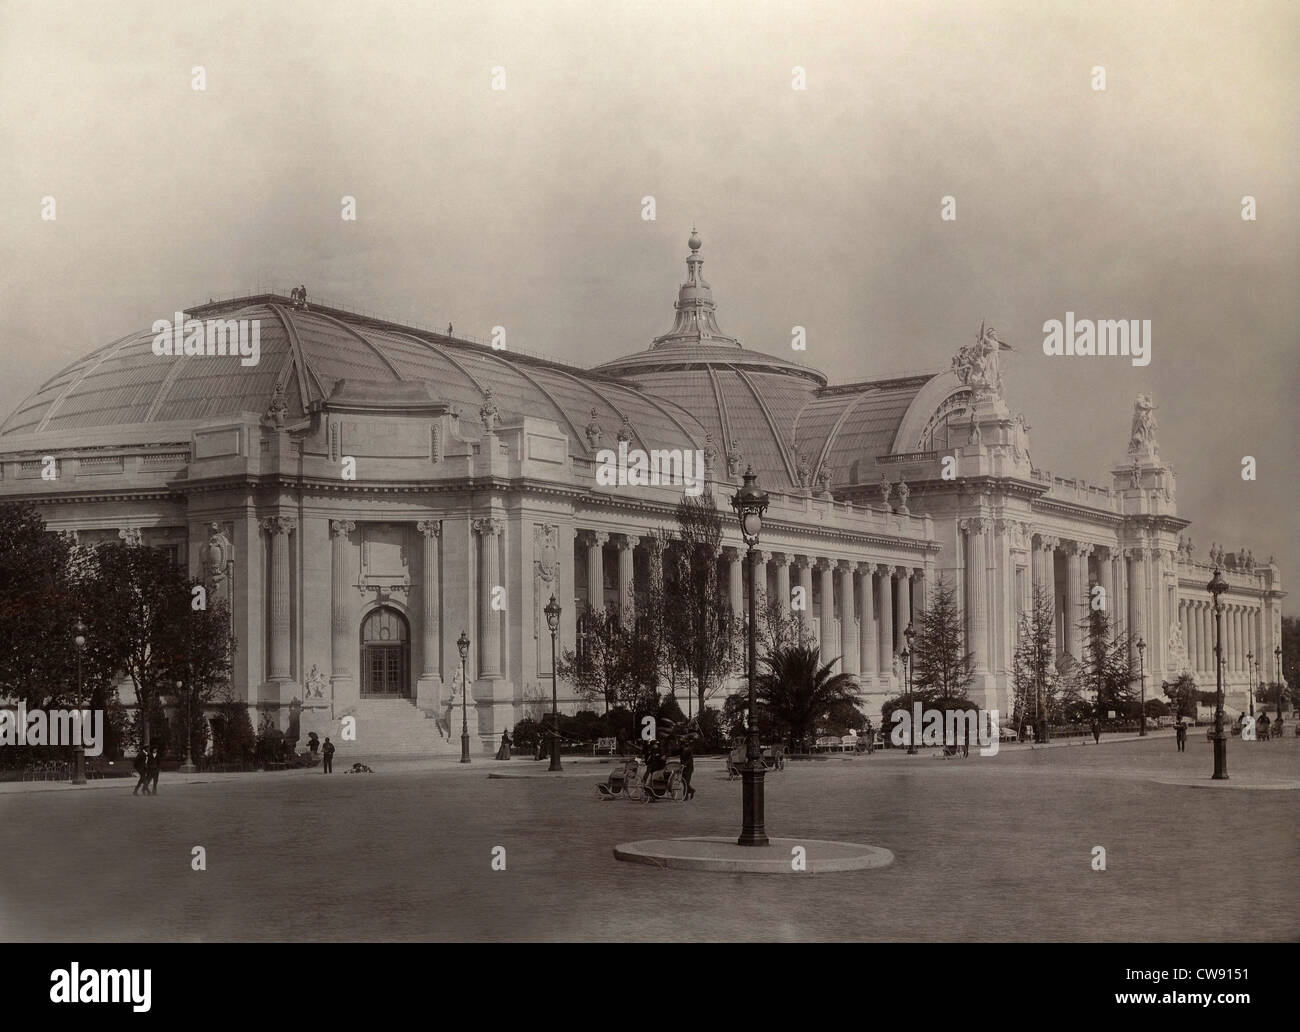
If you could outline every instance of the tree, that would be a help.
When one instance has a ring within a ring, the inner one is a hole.
[[[577,623],[578,641],[574,649],[565,650],[560,657],[557,667],[558,676],[570,681],[588,701],[602,698],[606,712],[618,704],[627,679],[625,630],[617,615],[603,608],[595,609],[588,604],[578,616]]]
[[[930,607],[921,614],[919,630],[914,638],[912,664],[912,686],[914,695],[923,702],[945,702],[965,699],[974,680],[972,671],[973,653],[964,651],[964,639],[961,615],[957,610],[953,588],[942,577],[936,585]]]
[[[81,615],[83,598],[78,588],[78,573],[69,541],[63,536],[46,531],[44,521],[32,506],[9,504],[0,506],[0,695],[25,702],[30,709],[44,709],[86,703],[98,666],[83,652],[83,696],[77,696],[77,619]]]
[[[1087,616],[1080,623],[1080,628],[1084,633],[1083,658],[1077,669],[1073,688],[1080,697],[1086,692],[1094,692],[1093,703],[1094,716],[1100,721],[1111,708],[1118,712],[1135,697],[1134,682],[1136,674],[1129,660],[1130,643],[1128,634],[1111,635],[1108,613],[1104,606],[1093,606],[1090,598]]]
[[[1058,672],[1053,657],[1055,633],[1054,605],[1051,596],[1040,588],[1034,588],[1031,609],[1020,614],[1019,629],[1014,656],[1013,682],[1016,694],[1015,725],[1018,729],[1027,717],[1033,716],[1037,741],[1047,742],[1049,721],[1057,715],[1059,688]]]
[[[687,672],[695,690],[698,711],[703,709],[707,700],[722,688],[736,663],[738,633],[744,626],[744,616],[732,612],[728,592],[718,576],[718,559],[721,554],[722,520],[711,495],[685,496],[675,509],[676,546],[665,552],[665,591],[673,602],[665,607],[666,657],[671,664]]]
[[[1197,710],[1198,688],[1192,675],[1184,673],[1172,682],[1162,682],[1162,690],[1164,694],[1170,701],[1170,707],[1175,717],[1188,716],[1195,718]]]
[[[796,739],[805,741],[813,733],[818,722],[826,718],[839,704],[856,702],[857,682],[850,674],[832,672],[839,659],[822,664],[819,647],[793,646],[779,649],[762,657],[763,671],[758,675],[755,686],[756,699],[777,730],[786,735],[793,749]]]
[[[192,609],[192,583],[165,553],[140,545],[107,543],[94,551],[93,570],[83,586],[88,639],[98,643],[114,668],[123,671],[131,678],[135,691],[141,744],[149,745],[152,735],[151,720],[144,719],[164,697],[174,697],[176,681],[191,685],[197,699],[205,703],[227,675],[232,648],[226,607],[214,606],[205,611]]]

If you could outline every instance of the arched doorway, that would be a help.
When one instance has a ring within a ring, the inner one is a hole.
[[[410,698],[410,672],[409,628],[406,618],[395,609],[383,605],[369,613],[364,619],[361,629],[361,695],[367,697]]]

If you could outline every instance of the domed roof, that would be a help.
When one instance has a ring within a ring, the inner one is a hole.
[[[753,370],[775,370],[806,379],[815,385],[826,385],[827,379],[821,372],[788,359],[744,349],[737,339],[726,334],[720,329],[710,285],[702,277],[701,239],[693,227],[688,243],[692,252],[687,258],[687,280],[680,285],[673,325],[669,332],[654,339],[647,350],[607,362],[596,368],[600,372],[623,376],[634,372],[702,368],[714,363],[723,362]]]
[[[570,436],[572,454],[588,457],[595,452],[586,429],[599,426],[606,448],[621,429],[634,448],[703,448],[706,430],[692,414],[675,401],[649,395],[631,385],[591,377],[564,365],[322,307],[304,309],[279,296],[266,295],[188,309],[189,319],[258,320],[260,353],[257,365],[243,366],[237,354],[175,358],[153,352],[154,331],[131,334],[100,348],[58,373],[15,409],[0,427],[0,444],[26,448],[50,434],[67,440],[95,433],[102,438],[104,429],[199,423],[218,418],[265,414],[278,387],[284,393],[289,421],[301,418],[316,404],[328,398],[339,380],[375,385],[425,383],[435,399],[475,414],[490,391],[504,424],[524,415],[552,420]],[[471,433],[478,420],[462,422]]]

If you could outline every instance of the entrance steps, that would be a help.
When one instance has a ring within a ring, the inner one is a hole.
[[[459,725],[454,730],[450,740],[441,733],[434,715],[418,708],[412,700],[363,698],[340,715],[356,717],[356,741],[340,741],[336,763],[343,761],[347,752],[363,756],[428,756],[460,754]]]

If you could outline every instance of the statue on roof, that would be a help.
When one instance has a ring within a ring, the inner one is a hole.
[[[624,415],[622,423],[617,433],[616,437],[619,442],[630,442],[633,436],[630,421],[627,415]]]
[[[1155,432],[1158,428],[1158,423],[1154,415],[1156,409],[1150,393],[1139,393],[1135,400],[1128,451],[1130,455],[1146,452],[1158,457],[1158,448],[1155,438]]]
[[[810,489],[813,481],[813,472],[805,455],[800,449],[794,448],[796,482],[801,489]]]
[[[901,511],[908,512],[908,507],[907,503],[910,495],[910,489],[903,479],[900,478],[896,491]]]
[[[485,389],[484,398],[480,411],[480,416],[487,434],[493,434],[499,420],[499,409],[495,402],[492,391],[489,387]]]
[[[816,480],[821,488],[821,492],[824,497],[832,497],[831,488],[833,477],[832,470],[828,464],[823,464],[816,475]]]
[[[283,430],[288,411],[288,405],[285,397],[284,386],[282,382],[275,385],[265,418],[269,421],[276,430]]]
[[[598,420],[598,414],[596,409],[592,408],[590,414],[590,420],[584,429],[584,433],[591,449],[595,450],[602,440],[604,432]]]
[[[711,431],[706,431],[703,450],[704,466],[706,478],[712,479],[714,472],[718,451]]]
[[[892,485],[886,473],[882,472],[879,484],[879,490],[882,498],[882,502],[886,508],[890,508],[890,502],[893,491]]]
[[[999,356],[1002,351],[1013,351],[1012,347],[999,339],[994,328],[982,323],[975,345],[962,346],[952,360],[952,367],[962,385],[982,390],[991,391],[1001,398],[1003,392],[1003,383],[1000,371]]]
[[[743,459],[743,455],[737,443],[733,440],[729,446],[727,457],[727,463],[728,477],[733,480],[739,475],[740,465]]]

